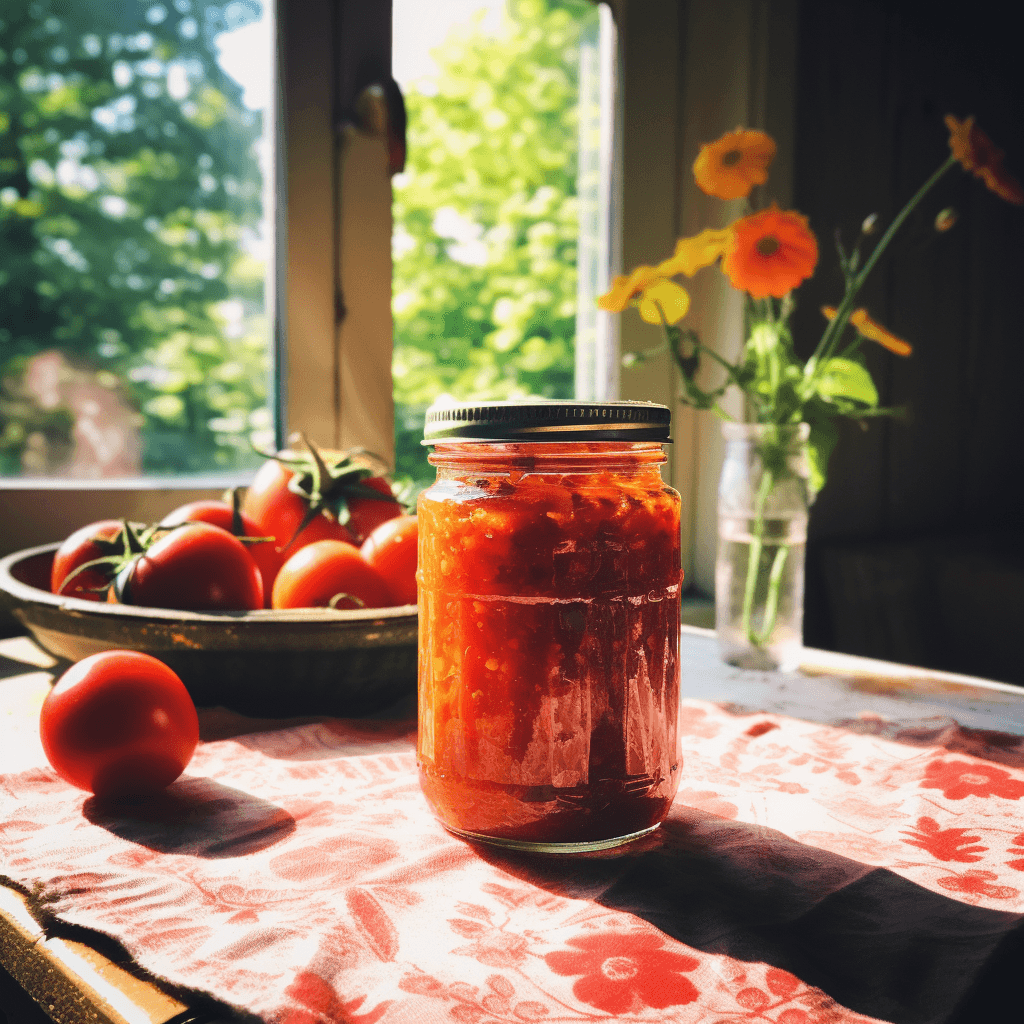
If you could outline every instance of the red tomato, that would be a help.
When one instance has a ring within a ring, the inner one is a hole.
[[[186,522],[205,522],[235,534],[233,509],[227,502],[215,500],[201,500],[180,506],[161,520],[161,526],[176,526]],[[276,545],[276,540],[243,544],[259,569],[263,584],[265,607],[270,607],[270,597],[276,575],[286,558]],[[267,536],[251,516],[241,512],[241,522],[242,536],[249,537]]]
[[[129,651],[109,651],[92,655],[75,664],[58,680],[45,699],[40,714],[40,735],[45,755],[58,775],[73,785],[101,796],[152,793],[172,783],[188,765],[199,740],[198,718],[192,700],[180,679],[167,665],[144,653]]]
[[[384,522],[373,531],[361,546],[361,554],[365,561],[377,570],[386,581],[394,604],[400,605],[417,603],[417,584],[416,577],[417,561],[418,521],[416,516],[403,515]]]
[[[382,477],[370,477],[361,481],[362,485],[379,491],[388,497],[382,501],[363,497],[353,497],[348,500],[349,520],[346,526],[358,542],[365,540],[379,525],[402,515],[404,510],[402,505],[394,497],[389,481]]]
[[[308,607],[327,607],[337,595],[348,595],[334,602],[336,608],[382,607],[390,605],[390,596],[386,582],[377,571],[364,561],[358,548],[342,541],[324,540],[303,547],[284,563],[278,575],[272,595],[272,608],[277,609]]]
[[[76,576],[62,589],[65,579],[79,566],[110,553],[110,544],[122,530],[122,522],[115,520],[102,520],[83,527],[71,534],[60,546],[55,553],[51,573],[51,591],[56,594],[94,601],[105,600],[100,588],[107,588],[113,579],[113,569],[107,566],[96,566],[85,570]]]
[[[242,511],[260,526],[260,535],[277,537],[277,550],[285,559],[307,544],[326,539],[353,542],[353,537],[347,528],[322,511],[296,536],[307,510],[307,501],[286,488],[294,473],[274,459],[270,459],[259,469],[247,490],[242,503]]]
[[[197,523],[178,527],[165,534],[119,574],[115,586],[119,600],[126,604],[197,611],[252,610],[263,608],[263,587],[259,569],[241,541],[226,531],[206,523]]]

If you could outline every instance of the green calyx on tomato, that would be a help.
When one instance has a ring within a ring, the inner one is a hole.
[[[229,532],[246,546],[274,542],[276,538],[269,536],[257,536],[253,534],[260,532],[251,529],[251,524],[247,524],[241,509],[242,495],[242,488],[234,487],[225,491],[222,496],[222,500],[231,507],[231,526]]]
[[[249,611],[263,607],[264,591],[261,572],[241,541],[223,528],[204,522],[185,522],[161,533],[152,545],[119,572],[114,584],[114,595],[121,603],[194,611]]]
[[[374,470],[368,463],[375,462],[383,466],[384,462],[380,457],[365,449],[356,448],[327,457],[304,435],[300,436],[309,453],[296,452],[278,453],[258,452],[265,457],[275,460],[292,474],[286,488],[304,502],[305,509],[302,521],[291,537],[278,539],[287,550],[302,531],[323,512],[345,527],[351,520],[351,501],[366,500],[393,506],[395,516],[406,510],[404,504],[390,492],[371,485],[367,481],[376,479]]]
[[[91,546],[99,555],[77,565],[65,575],[53,592],[59,594],[75,591],[69,585],[77,578],[82,576],[92,582],[99,581],[99,585],[81,588],[85,593],[110,596],[110,590],[119,603],[132,604],[131,583],[139,559],[168,534],[203,521],[183,518],[177,521],[147,525],[124,520],[120,520],[120,527],[112,537],[99,533],[88,539]],[[232,530],[227,530],[243,545],[256,545],[274,540],[268,537],[246,535],[236,491],[232,511]]]
[[[274,579],[283,561],[283,554],[278,550],[275,537],[266,535],[270,532],[262,529],[256,521],[241,509],[241,488],[236,487],[225,491],[220,500],[206,499],[190,502],[177,508],[161,519],[160,524],[163,529],[190,523],[203,522],[219,527],[237,538],[243,545],[259,569],[264,586],[264,596],[268,607]]]
[[[98,535],[90,539],[91,543],[101,555],[78,565],[64,577],[55,592],[59,594],[64,592],[75,578],[89,570],[98,570],[108,582],[104,587],[88,588],[90,592],[105,593],[121,572],[133,562],[135,558],[149,547],[158,528],[121,519],[121,527],[111,539]]]
[[[221,500],[201,500],[184,505],[163,518],[155,529],[164,532],[187,525],[203,522],[220,527],[237,538],[245,546],[273,543],[275,537],[259,535],[261,531],[256,526],[241,510],[241,488],[237,487],[224,491]]]

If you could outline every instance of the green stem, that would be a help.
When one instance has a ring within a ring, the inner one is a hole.
[[[781,544],[776,553],[770,574],[761,633],[756,640],[757,647],[767,645],[774,629],[777,616],[782,574],[787,560],[790,549],[789,544]]]
[[[754,516],[748,561],[747,575],[745,585],[742,615],[742,627],[749,643],[754,646],[760,646],[759,639],[752,626],[751,619],[759,567],[763,544],[764,522],[764,507],[774,485],[774,473],[770,470],[764,470],[755,500]]]
[[[804,394],[808,396],[814,393],[814,387],[819,370],[827,361],[837,344],[847,323],[860,289],[895,235],[908,217],[927,194],[947,171],[957,164],[957,160],[951,155],[924,183],[896,216],[882,236],[861,270],[847,282],[845,293],[834,317],[827,327],[816,349],[805,366]]]
[[[861,287],[889,243],[907,218],[925,196],[947,171],[957,164],[956,158],[951,155],[925,182],[894,219],[882,236],[875,248],[854,280],[854,285],[857,290]]]
[[[684,403],[711,410],[719,418],[729,420],[733,418],[719,406],[718,400],[731,384],[738,383],[735,367],[713,350],[702,344],[696,332],[689,330],[682,332],[693,346],[695,353],[705,353],[720,364],[726,370],[726,380],[718,389],[706,392],[699,388],[686,367],[680,351],[681,338],[672,339],[671,330],[660,303],[656,302],[665,341],[656,351],[660,352],[667,347],[683,378],[686,394],[680,397]],[[700,403],[693,401],[694,394]]]
[[[716,361],[727,371],[730,381],[735,380],[736,370],[734,366],[712,349],[698,341],[694,341],[695,347],[709,356]]]

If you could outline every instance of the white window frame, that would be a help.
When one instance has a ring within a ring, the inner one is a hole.
[[[390,459],[393,452],[391,281],[391,195],[384,139],[339,122],[338,112],[351,112],[362,84],[390,73],[390,0],[279,0],[279,79],[286,189],[279,186],[277,318],[284,370],[282,439],[300,428],[321,445],[370,447]],[[694,187],[690,168],[700,144],[739,124],[767,129],[779,144],[772,172],[772,196],[783,205],[791,201],[797,0],[604,0],[614,13],[619,35],[617,185],[612,191],[611,273],[670,255],[676,239],[732,216]],[[666,477],[684,496],[683,551],[688,585],[712,594],[717,528],[715,506],[722,445],[716,419],[678,404],[676,372],[663,358],[618,374],[619,353],[642,351],[659,343],[650,326],[627,314],[603,329],[608,339],[605,396],[652,400],[672,406],[674,440]],[[181,502],[219,494],[225,486],[245,481],[225,477],[206,481],[0,482],[0,554],[59,539],[87,521],[124,516],[151,522]],[[704,274],[689,284],[693,302],[689,323],[721,354],[734,355],[741,341],[741,298],[714,275]],[[387,12],[387,38],[381,38],[381,11]]]

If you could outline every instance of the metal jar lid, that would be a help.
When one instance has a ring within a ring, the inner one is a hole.
[[[611,441],[668,443],[671,413],[667,406],[646,402],[627,401],[607,402],[588,402],[569,400],[526,400],[441,404],[429,407],[425,417],[424,445],[449,440],[486,442],[561,441]]]

